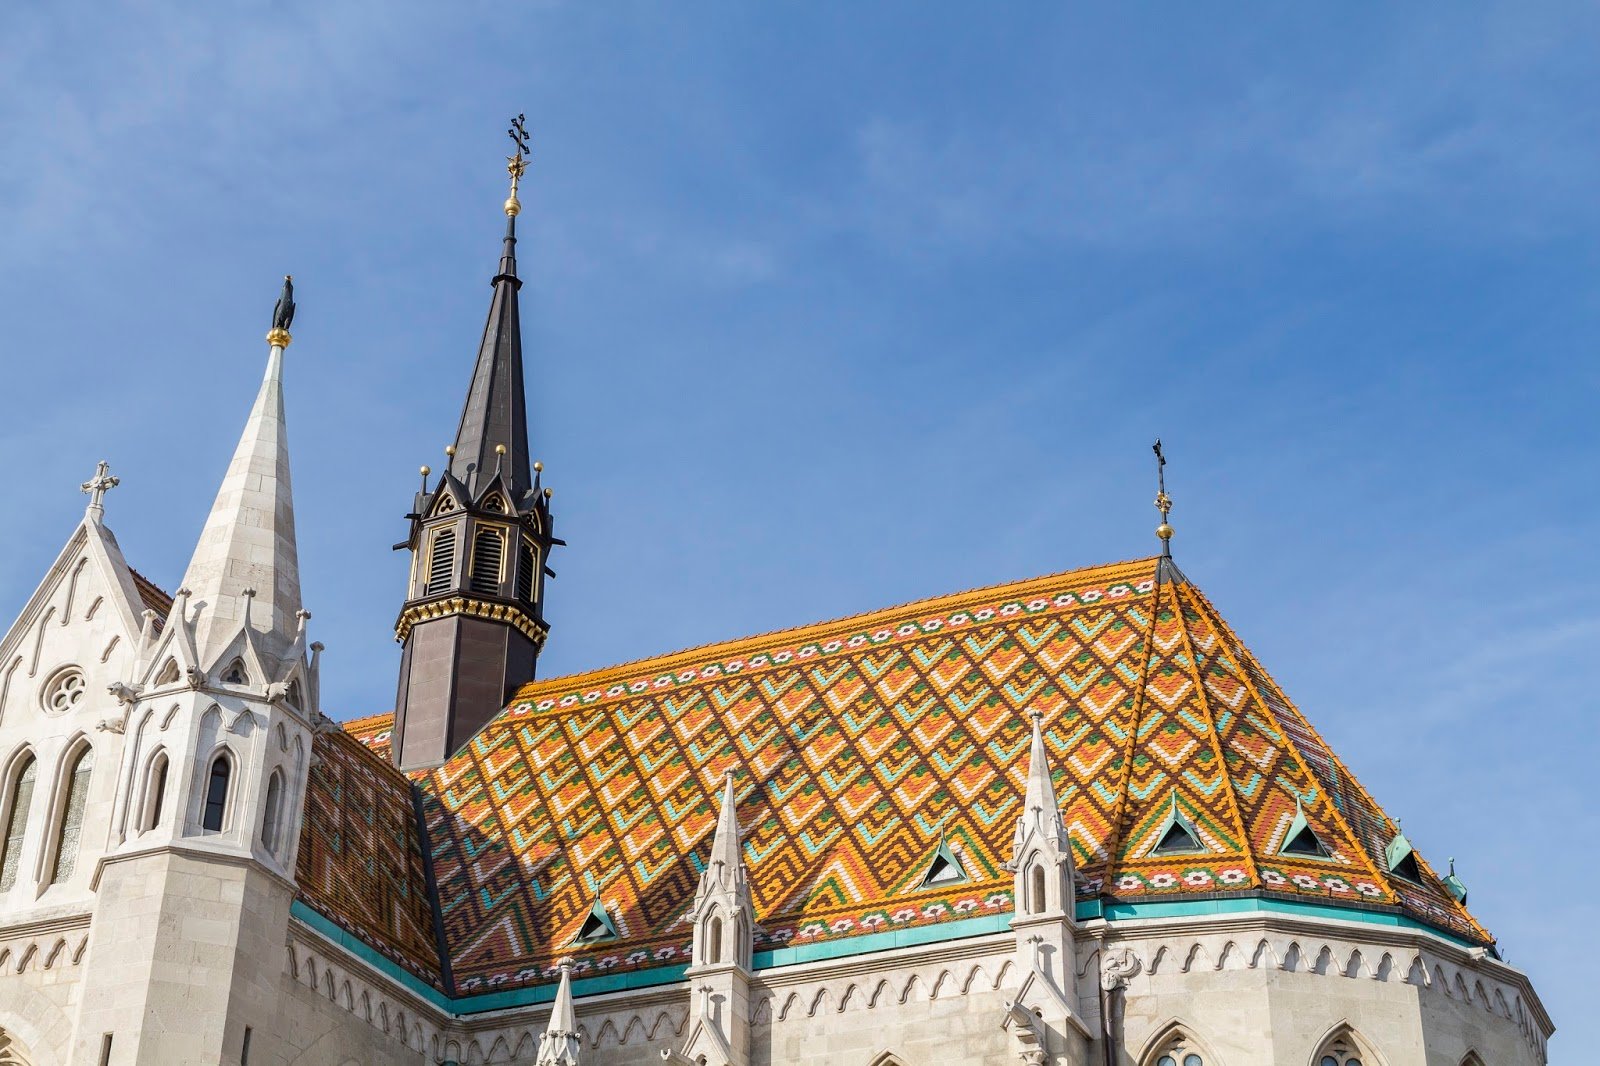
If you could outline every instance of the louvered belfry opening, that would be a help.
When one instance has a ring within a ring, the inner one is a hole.
[[[499,595],[502,580],[504,555],[504,537],[500,530],[492,528],[481,528],[475,533],[470,583],[471,591],[486,595]]]
[[[428,573],[424,594],[428,596],[439,595],[449,590],[453,583],[452,576],[456,542],[456,529],[446,528],[438,531],[433,538],[428,561]]]
[[[531,546],[524,540],[520,548],[516,585],[516,594],[519,599],[525,602],[531,601],[533,597],[535,554]]]

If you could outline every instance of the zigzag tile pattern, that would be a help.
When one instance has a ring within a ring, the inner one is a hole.
[[[343,732],[327,732],[315,736],[296,871],[300,899],[362,941],[435,987],[443,988],[420,836],[408,779]]]
[[[1262,891],[1409,910],[1471,939],[1489,938],[1439,886],[1398,884],[1379,865],[1392,825],[1277,689],[1200,593],[1180,577],[1158,581],[1158,561],[1142,559],[963,594],[529,686],[457,756],[419,780],[452,967],[461,992],[548,981],[559,958],[571,957],[579,974],[683,963],[690,934],[681,919],[708,850],[722,774],[734,771],[758,922],[758,949],[1011,910],[1011,878],[1003,869],[1024,784],[1028,710],[1040,710],[1085,897],[1137,898]],[[1174,804],[1199,831],[1206,851],[1176,858],[1152,853]],[[970,879],[926,892],[919,884],[941,835],[956,847]],[[1332,855],[1322,860],[1280,855],[1297,803]],[[571,940],[597,898],[612,912],[619,941],[575,950]],[[354,732],[375,750],[388,744],[388,716],[361,721]]]

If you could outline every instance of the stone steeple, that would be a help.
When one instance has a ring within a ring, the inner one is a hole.
[[[1064,1040],[1078,1048],[1090,1032],[1077,1008],[1074,903],[1074,866],[1069,838],[1060,811],[1040,714],[1033,710],[1031,738],[1022,812],[1018,816],[1008,868],[1014,873],[1015,915],[1010,923],[1016,938],[1016,963],[1020,979],[1003,1024],[1012,1033],[1017,1051],[1025,1063],[1047,1062],[1047,1050]]]
[[[302,609],[283,394],[283,365],[285,350],[291,340],[286,326],[276,324],[268,335],[269,351],[263,381],[181,584],[198,612],[194,628],[195,654],[203,669],[214,666],[248,622],[261,654],[280,659],[295,641]]]
[[[515,191],[526,166],[526,137],[519,118],[511,130],[517,149],[509,160],[513,194],[506,202],[507,225],[489,313],[447,468],[430,486],[430,469],[422,468],[423,486],[414,501],[406,547],[414,554],[410,586],[395,627],[403,647],[391,752],[397,765],[406,770],[435,766],[457,751],[500,710],[516,688],[533,679],[538,655],[548,632],[542,609],[548,555],[554,544],[548,491],[540,483],[541,464],[529,462],[515,259],[515,219],[521,208]]]
[[[570,967],[562,963],[557,992],[545,1031],[541,1036],[537,1055],[534,1066],[579,1066],[580,1058],[581,1038],[577,1028],[570,983]]]
[[[734,777],[730,771],[725,778],[719,814],[705,868],[687,916],[692,925],[691,964],[686,976],[691,981],[688,1032],[680,1049],[663,1051],[666,1062],[732,1066],[749,1061],[749,1010],[754,914],[737,817]]]

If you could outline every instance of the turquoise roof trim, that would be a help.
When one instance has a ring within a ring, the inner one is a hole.
[[[1480,946],[1402,914],[1285,899],[1245,896],[1216,899],[1133,902],[1079,901],[1074,909],[1077,921],[1100,918],[1109,922],[1258,912],[1322,918],[1425,932],[1464,948]],[[556,982],[504,991],[449,996],[420,979],[297,899],[291,905],[291,915],[309,928],[353,954],[440,1009],[458,1016],[552,1002],[557,988]],[[1010,912],[804,944],[753,953],[753,969],[762,970],[1004,932],[1010,929]],[[677,965],[575,979],[570,983],[574,997],[676,984],[685,981],[687,966]]]

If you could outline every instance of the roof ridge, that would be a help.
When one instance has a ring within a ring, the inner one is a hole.
[[[1263,675],[1272,680],[1253,653],[1249,652],[1227,626],[1220,613],[1198,588],[1194,588],[1196,608],[1224,641],[1231,637],[1233,656],[1239,660],[1238,669],[1240,679],[1261,711],[1285,739],[1307,776],[1316,781],[1315,772],[1269,703],[1262,695],[1245,661],[1246,656]],[[1356,829],[1344,816],[1330,794],[1328,807],[1336,824],[1345,832],[1363,861],[1397,904],[1401,897],[1393,888],[1385,872],[1378,868]],[[1332,755],[1325,741],[1317,733],[1317,738]],[[1326,786],[1322,784],[1322,791],[1329,792]]]
[[[1123,822],[1128,813],[1135,757],[1140,734],[1140,727],[1146,712],[1149,680],[1155,657],[1153,650],[1156,627],[1159,620],[1162,588],[1171,583],[1158,580],[1151,606],[1151,615],[1143,637],[1143,663],[1130,719],[1130,726],[1122,754],[1122,772],[1116,788],[1117,802],[1111,816],[1105,847],[1108,876],[1115,863],[1123,843]],[[1159,572],[1160,561],[1158,557],[1156,564]]]
[[[1338,769],[1348,783],[1383,820],[1393,833],[1398,831],[1398,824],[1376,800],[1307,717],[1287,695],[1273,677],[1260,664],[1259,658],[1248,648],[1205,595],[1196,587],[1195,593],[1203,603],[1210,618],[1230,640],[1242,660],[1248,657],[1277,697],[1300,721],[1301,726],[1321,744],[1329,759]],[[1447,893],[1437,893],[1461,917],[1490,944],[1496,940],[1466,907]],[[1404,896],[1394,888],[1388,871],[1381,868],[1369,852],[1369,859],[1401,907],[1405,904]],[[1413,852],[1428,874],[1437,882],[1442,880],[1420,852]],[[1366,851],[1366,845],[1359,834],[1346,822],[1357,845]],[[1343,819],[1343,814],[1335,806],[1336,813]]]
[[[967,598],[991,595],[1011,588],[1022,589],[1039,584],[1102,571],[1132,570],[1141,565],[1155,566],[1159,558],[1153,556],[1066,570],[1015,581],[1001,582],[928,597],[837,617],[743,636],[712,641],[675,650],[525,683],[512,697],[507,705],[527,699],[533,694],[579,679],[596,679],[616,673],[630,673],[644,665],[701,657],[718,648],[746,647],[783,638],[787,641],[807,632],[829,630],[850,622],[864,622],[917,609],[921,610],[940,605],[954,605]]]
[[[1204,709],[1207,725],[1206,735],[1211,749],[1217,760],[1217,772],[1222,776],[1222,785],[1239,837],[1239,845],[1243,861],[1248,870],[1251,883],[1261,887],[1260,871],[1255,856],[1255,848],[1250,836],[1220,741],[1216,714],[1199,671],[1194,643],[1185,615],[1181,589],[1189,584],[1172,582],[1174,602],[1177,613],[1177,625],[1188,660],[1187,667],[1190,678],[1196,689],[1196,698]]]
[[[400,770],[388,759],[374,751],[354,735],[347,731],[346,727],[353,723],[341,723],[339,727],[316,735],[330,737],[337,737],[339,742],[346,742],[386,772],[409,787],[414,783],[410,775]],[[382,717],[380,715],[373,715],[368,718]]]

